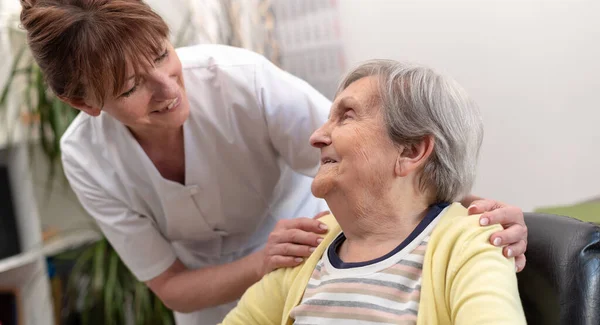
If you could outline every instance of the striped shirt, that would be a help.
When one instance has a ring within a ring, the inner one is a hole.
[[[344,233],[340,234],[330,245],[313,271],[300,304],[292,310],[291,317],[295,319],[294,325],[315,324],[362,324],[366,325],[399,324],[416,324],[420,297],[421,275],[425,252],[430,235],[437,222],[437,217],[448,204],[431,206],[426,216],[407,238],[391,252],[374,260],[358,263],[344,263],[337,254],[338,249],[345,239]]]

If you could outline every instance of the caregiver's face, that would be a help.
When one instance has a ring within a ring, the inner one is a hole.
[[[140,75],[137,84],[135,78],[130,78],[117,96],[106,100],[103,109],[122,123],[134,129],[147,127],[160,128],[174,128],[182,126],[189,114],[189,105],[183,82],[181,63],[173,47],[169,42],[165,42],[164,52],[155,58],[154,66],[145,71]],[[129,75],[133,76],[133,69],[129,68]]]
[[[323,126],[314,132],[310,139],[311,145],[321,149],[321,166],[312,184],[312,192],[317,197],[324,198],[333,191],[340,189],[345,191],[357,189],[362,190],[370,190],[370,193],[375,194],[383,189],[394,176],[394,166],[398,153],[387,133],[377,93],[377,77],[366,77],[354,82],[338,95],[333,103],[329,118]]]

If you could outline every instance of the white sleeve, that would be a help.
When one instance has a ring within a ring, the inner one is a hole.
[[[125,264],[140,281],[147,281],[159,275],[172,265],[176,258],[170,244],[161,234],[155,226],[153,220],[138,214],[130,209],[123,201],[109,194],[87,171],[91,169],[102,170],[100,166],[90,161],[91,166],[84,167],[73,158],[63,152],[62,158],[65,173],[70,184],[82,205],[95,220],[108,240]]]
[[[264,58],[261,64],[257,65],[256,76],[256,87],[258,103],[262,110],[266,121],[271,141],[277,151],[292,169],[308,176],[314,177],[319,166],[320,154],[318,150],[310,145],[309,140],[312,133],[323,124],[327,119],[331,105],[330,101],[304,81],[282,70]]]

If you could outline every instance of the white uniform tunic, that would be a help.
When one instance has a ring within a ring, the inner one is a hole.
[[[93,216],[105,235],[134,274],[142,281],[150,280],[163,272],[178,258],[191,269],[231,262],[261,248],[278,220],[313,215],[327,208],[326,203],[311,196],[310,185],[320,161],[319,151],[308,144],[311,133],[326,121],[331,102],[306,83],[279,69],[260,55],[241,49],[216,45],[200,45],[177,50],[183,65],[183,74],[190,105],[190,115],[184,126],[185,160],[185,185],[164,179],[125,126],[105,113],[96,118],[81,113],[70,126],[61,141],[66,176],[85,209]],[[233,307],[234,303],[189,314],[176,314],[178,324],[216,324]]]

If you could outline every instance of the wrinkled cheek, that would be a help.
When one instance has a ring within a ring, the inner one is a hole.
[[[359,143],[352,149],[352,155],[350,159],[348,159],[348,165],[352,166],[356,171],[360,178],[364,173],[369,173],[370,169],[378,167],[373,159],[373,154],[378,148],[362,145],[366,142]]]
[[[394,175],[388,174],[389,166],[377,156],[369,155],[369,152],[363,151],[357,153],[356,157],[360,157],[360,160],[353,163],[353,169],[352,174],[354,178],[354,181],[358,187],[368,190],[375,194],[379,193],[382,189],[388,178]]]
[[[371,158],[369,154],[370,152],[363,146],[358,145],[354,148],[353,153],[353,164],[362,168],[368,168],[372,166]],[[377,148],[371,148],[371,153],[373,150],[377,150]]]
[[[366,128],[362,129],[356,128],[349,131],[348,138],[344,141],[351,145],[352,159],[354,164],[369,165],[370,163],[370,158],[374,151],[380,150],[380,144],[377,140],[373,135],[376,131],[371,128]]]
[[[373,129],[368,132],[356,132],[357,138],[356,144],[353,150],[352,161],[350,162],[353,167],[357,183],[366,188],[381,189],[384,183],[393,176],[393,167],[394,157],[393,145],[377,132],[378,130]]]

